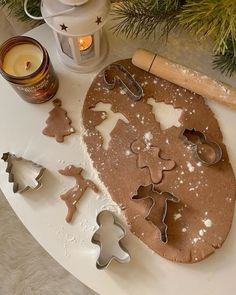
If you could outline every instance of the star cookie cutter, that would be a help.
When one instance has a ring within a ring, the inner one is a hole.
[[[113,260],[123,264],[130,262],[130,255],[126,248],[123,246],[122,239],[126,236],[126,231],[124,227],[118,222],[116,217],[111,211],[105,210],[100,212],[97,216],[97,223],[99,226],[98,230],[94,233],[91,242],[99,246],[100,248],[100,252],[96,264],[97,269],[102,270],[108,267]]]
[[[13,192],[16,193],[22,193],[29,190],[30,189],[35,190],[39,189],[42,185],[40,181],[42,177],[44,172],[46,169],[42,166],[36,163],[29,160],[27,160],[21,157],[17,157],[17,156],[8,152],[3,154],[1,159],[7,163],[7,167],[5,171],[9,174],[9,180],[8,178],[9,183],[13,183]],[[26,163],[30,164],[35,171],[37,171],[37,175],[34,177],[30,177],[35,181],[35,185],[34,186],[30,185],[21,184],[17,181],[15,176],[13,172],[12,173],[13,167],[13,162],[15,161],[23,161]]]
[[[147,213],[144,217],[146,220],[151,222],[152,223],[159,229],[160,233],[160,239],[163,243],[167,243],[168,241],[168,227],[166,223],[165,224],[165,219],[167,215],[168,207],[168,202],[170,201],[174,203],[178,203],[179,199],[171,193],[166,191],[167,192],[160,192],[155,190],[153,184],[146,186],[140,186],[137,191],[137,195],[135,195],[131,198],[134,200],[144,200],[151,199],[152,203]],[[143,194],[141,193],[147,194],[143,197],[139,196]],[[153,212],[154,210],[152,209],[157,209]]]
[[[141,85],[140,84],[123,65],[119,64],[111,64],[104,70],[103,75],[104,82],[107,88],[111,90],[115,88],[116,85],[119,85],[131,99],[135,101],[139,101],[142,98],[143,94],[143,89]],[[117,74],[112,77],[110,81],[108,79],[108,75],[113,69],[117,70],[123,74],[126,78],[127,80],[134,90],[131,90],[131,88],[128,84],[124,82],[122,78],[118,75]]]
[[[182,130],[180,137],[186,142],[186,144],[191,146],[195,153],[196,158],[205,166],[209,166],[213,165],[217,163],[221,160],[222,156],[222,150],[220,146],[220,145],[215,142],[208,140],[206,136],[203,132],[198,131],[194,128],[190,129],[188,129],[187,128]],[[198,138],[201,144],[204,144],[208,146],[212,149],[213,153],[213,157],[209,160],[202,157],[201,152],[199,149],[198,144],[197,144],[192,141],[191,140],[191,136],[194,136]]]

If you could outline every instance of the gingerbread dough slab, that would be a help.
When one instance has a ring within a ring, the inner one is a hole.
[[[143,86],[144,96],[140,101],[134,102],[118,87],[110,91],[104,88],[102,74],[96,77],[87,94],[83,109],[83,122],[86,131],[84,137],[88,150],[101,179],[107,187],[114,201],[123,209],[131,231],[155,252],[170,260],[179,262],[190,263],[201,261],[222,246],[229,232],[234,212],[235,200],[235,178],[228,157],[219,126],[212,112],[205,103],[202,97],[176,85],[156,77],[132,65],[130,60],[118,61],[127,68]],[[160,239],[160,234],[154,224],[145,218],[150,205],[143,201],[132,200],[140,186],[149,186],[152,182],[149,166],[142,168],[138,166],[138,154],[133,152],[131,146],[137,140],[142,141],[148,146],[160,149],[160,158],[175,162],[175,166],[167,171],[163,170],[161,181],[155,184],[155,189],[161,192],[170,192],[179,199],[178,203],[172,202],[168,203],[168,209],[165,221],[168,227],[168,243],[163,243]],[[220,162],[208,167],[197,161],[193,151],[183,140],[180,135],[184,127],[188,129],[194,128],[204,133],[209,140],[217,142],[221,146],[223,154]],[[179,127],[174,126],[163,130],[154,113],[150,98],[157,102],[163,102],[182,110]],[[116,114],[121,114],[127,120],[118,120],[110,134],[110,140],[105,150],[103,146],[103,137],[97,126],[107,120],[106,112],[93,110],[98,103],[111,106],[109,110]]]

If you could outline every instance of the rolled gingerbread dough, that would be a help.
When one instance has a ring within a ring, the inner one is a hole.
[[[118,86],[113,90],[108,90],[104,87],[102,75],[97,75],[88,92],[83,107],[83,122],[85,129],[84,140],[87,146],[88,152],[101,179],[108,189],[113,199],[122,209],[126,217],[130,230],[150,248],[157,253],[170,260],[178,262],[191,263],[201,261],[222,246],[229,232],[234,212],[235,200],[235,177],[227,153],[219,126],[213,113],[205,103],[204,98],[198,95],[167,81],[156,77],[132,65],[131,60],[123,60],[118,62],[122,64],[143,84],[144,96],[139,102],[132,101]],[[161,157],[175,162],[175,167],[169,171],[164,171],[162,181],[154,186],[156,190],[170,192],[179,199],[179,203],[169,203],[165,221],[168,227],[168,243],[163,243],[160,239],[158,231],[154,224],[145,219],[150,202],[131,200],[141,185],[146,186],[150,184],[150,172],[148,167],[139,168],[137,164],[138,155],[132,152],[131,147],[132,143],[142,139],[151,146],[161,149]],[[180,135],[183,128],[193,128],[205,133],[209,140],[217,142],[222,147],[223,155],[221,162],[209,167],[205,166],[197,160],[192,149],[184,142]],[[158,102],[164,102],[182,110],[179,127],[174,126],[164,130],[156,119],[152,105],[146,102],[151,98]],[[111,104],[112,112],[121,114],[129,121],[119,120],[111,132],[107,150],[103,148],[103,137],[96,127],[107,119],[106,112],[93,110],[98,103]]]

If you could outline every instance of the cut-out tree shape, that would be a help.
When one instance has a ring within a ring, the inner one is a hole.
[[[160,123],[160,126],[162,130],[168,129],[169,128],[173,126],[179,127],[181,125],[179,121],[180,118],[182,113],[182,109],[172,107],[174,106],[163,102],[156,102],[154,98],[149,98],[147,101],[148,104],[152,106],[152,112],[155,116],[156,121]]]
[[[83,170],[82,168],[73,166],[74,165],[70,165],[65,168],[66,169],[60,170],[59,169],[59,173],[65,176],[70,176],[75,178],[76,182],[75,186],[69,190],[64,194],[60,196],[63,201],[65,202],[68,209],[66,220],[69,224],[71,222],[74,214],[76,210],[76,206],[79,201],[87,189],[89,188],[93,190],[96,194],[99,191],[97,187],[92,181],[84,179],[84,178],[81,174]]]
[[[111,136],[110,135],[112,131],[115,127],[119,119],[126,123],[130,123],[129,122],[126,117],[122,114],[118,112],[116,113],[111,110],[112,105],[110,104],[103,103],[99,102],[94,108],[91,109],[94,111],[100,112],[104,112],[108,115],[105,118],[96,128],[99,132],[101,135],[103,139],[103,147],[106,151],[108,149],[110,140],[111,140]]]
[[[97,261],[96,265],[98,269],[102,269],[108,266],[113,259],[121,263],[126,263],[130,261],[130,256],[127,250],[122,246],[122,240],[125,236],[125,231],[121,224],[117,222],[114,216],[110,211],[104,210],[98,214],[97,218],[97,222],[99,226],[98,230],[94,234],[92,238],[92,242],[100,246],[100,252]]]
[[[175,166],[175,161],[171,160],[164,159],[160,157],[160,149],[157,147],[152,146],[148,146],[140,140],[136,140],[131,146],[131,149],[133,153],[137,154],[138,156],[137,164],[139,168],[148,168],[150,173],[150,175],[152,182],[156,184],[160,183],[163,177],[163,172],[172,170]]]
[[[48,136],[51,137],[55,137],[56,141],[58,142],[62,142],[64,141],[64,137],[69,135],[75,132],[75,130],[71,125],[71,121],[67,115],[67,113],[65,110],[61,108],[61,100],[56,98],[53,102],[54,107],[49,113],[49,117],[46,122],[47,126],[43,131],[43,134]]]
[[[42,177],[45,170],[45,168],[29,160],[23,159],[25,158],[15,156],[14,154],[8,153],[4,153],[2,157],[2,158],[7,164],[6,172],[9,173],[9,182],[13,183],[13,192],[15,193],[17,192],[22,193],[30,189],[34,189],[35,190],[40,188],[41,184],[40,180]]]
[[[138,190],[137,195],[133,196],[132,200],[140,200],[151,199],[152,203],[146,215],[144,216],[146,220],[150,221],[151,222],[159,229],[160,233],[160,237],[161,241],[165,243],[168,241],[167,230],[167,226],[165,222],[166,215],[167,213],[168,201],[170,201],[176,203],[180,201],[175,197],[175,196],[168,192],[159,192],[154,190],[153,185],[148,185],[150,186],[140,186]]]

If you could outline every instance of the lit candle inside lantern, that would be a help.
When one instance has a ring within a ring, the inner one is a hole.
[[[84,37],[79,37],[78,39],[78,43],[80,50],[80,51],[84,51],[88,49],[89,49],[92,44],[93,41],[92,36],[89,35]]]
[[[37,46],[33,44],[21,44],[13,47],[8,51],[4,57],[3,64],[3,69],[7,74],[18,77],[23,77],[29,75],[33,73],[39,68],[42,63],[43,59],[43,53],[41,49]]]

